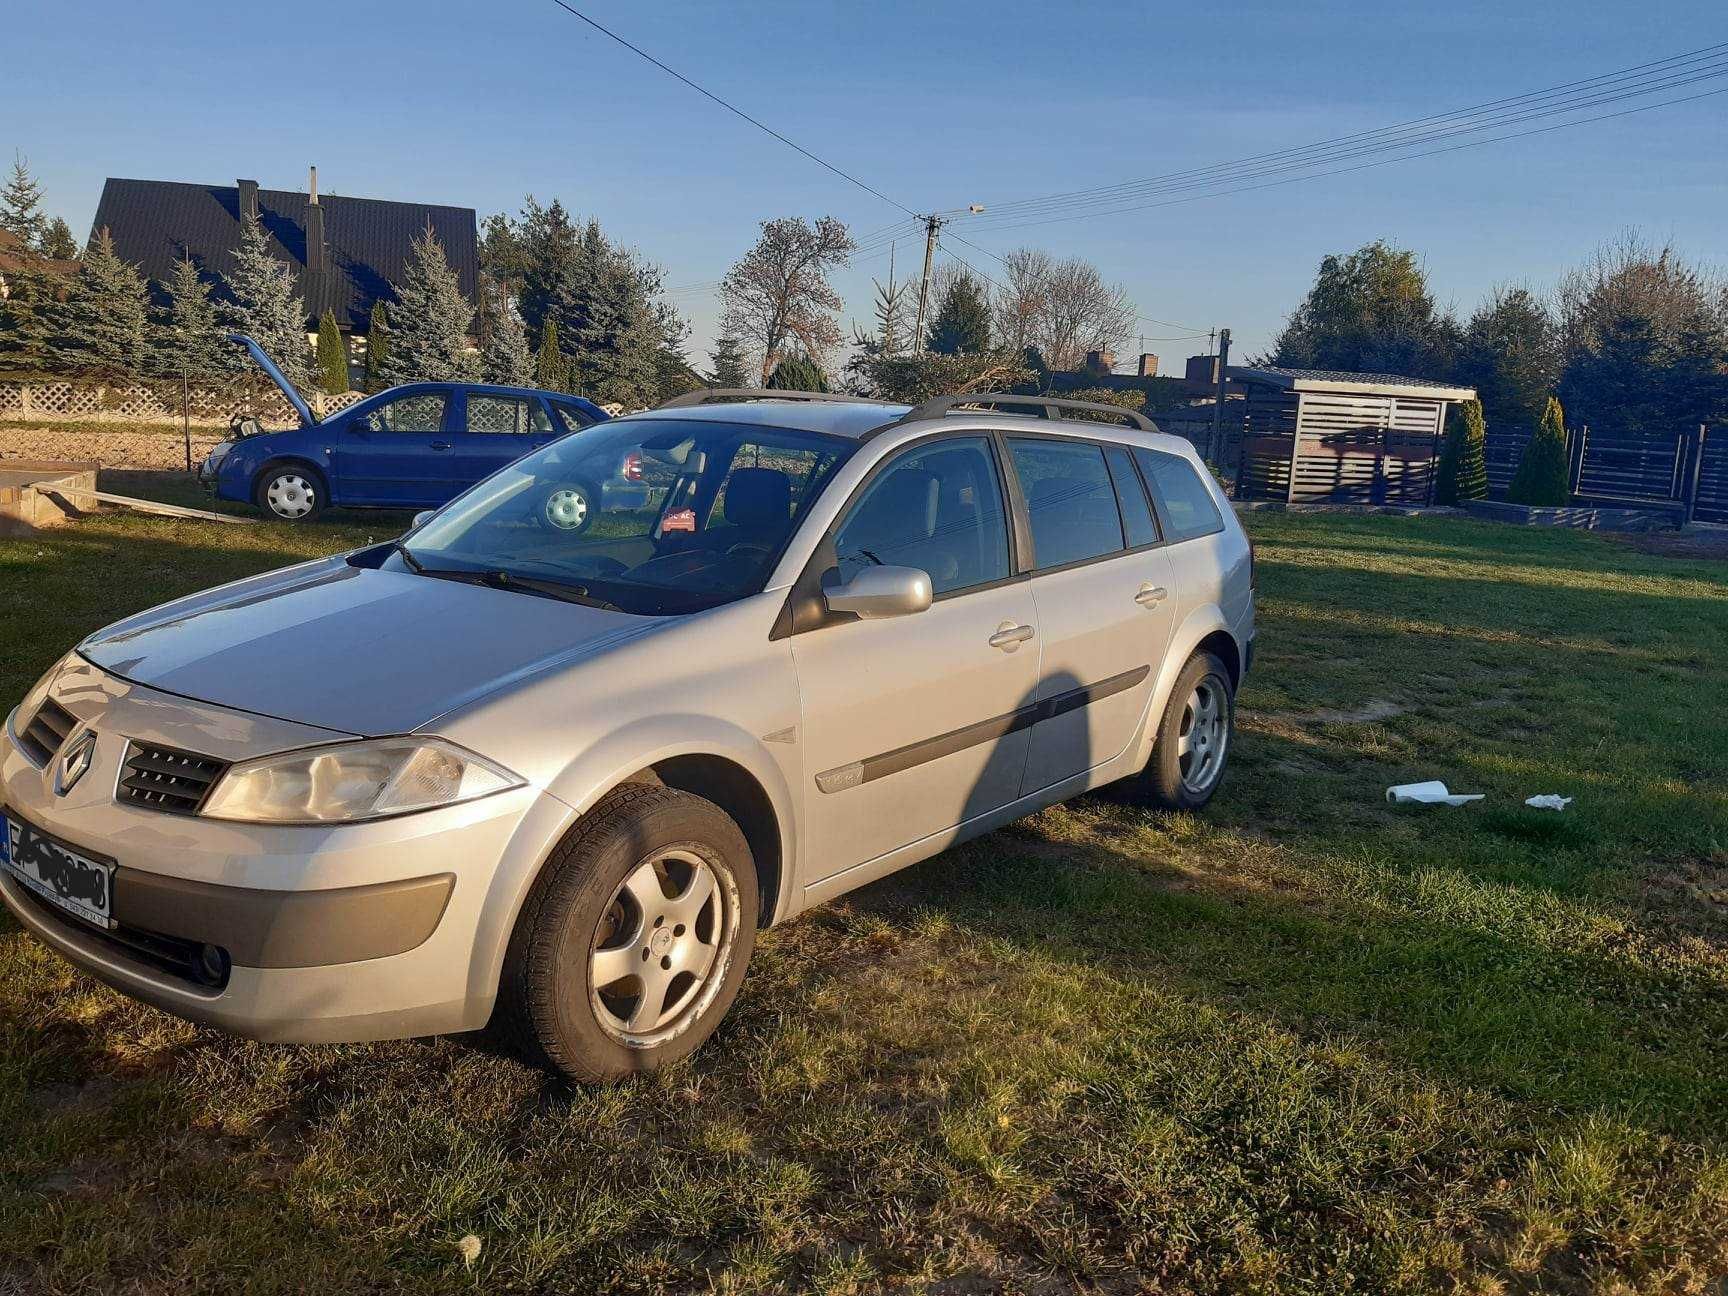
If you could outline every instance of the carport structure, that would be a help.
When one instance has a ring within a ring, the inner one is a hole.
[[[1237,467],[1236,497],[1245,500],[1280,500],[1291,503],[1426,505],[1432,502],[1448,405],[1475,397],[1475,389],[1397,375],[1263,367],[1231,367],[1229,378],[1247,388],[1244,428]]]

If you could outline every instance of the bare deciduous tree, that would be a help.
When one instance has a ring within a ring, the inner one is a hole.
[[[1106,283],[1095,266],[1080,258],[1057,259],[1038,249],[1022,248],[1004,257],[1005,270],[994,308],[994,326],[999,344],[1015,348],[1037,347],[1050,369],[1078,370],[1091,350],[1113,350],[1130,334],[1135,316],[1132,302],[1121,286]]]
[[[761,358],[760,370],[764,383],[789,341],[819,361],[841,342],[841,333],[836,317],[842,301],[828,281],[828,272],[845,264],[855,245],[845,225],[831,217],[822,217],[813,226],[802,218],[790,217],[763,222],[758,243],[728,271],[719,291],[722,303],[721,331],[737,338]]]

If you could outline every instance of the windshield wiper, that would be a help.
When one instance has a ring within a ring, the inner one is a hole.
[[[494,589],[513,590],[612,611],[624,611],[617,604],[594,595],[584,585],[520,575],[501,569],[459,569],[427,567],[411,558],[416,573],[431,577],[487,586]]]
[[[392,542],[393,549],[400,555],[411,570],[418,574],[424,574],[427,570],[423,563],[411,552],[405,544],[400,541]]]
[[[590,593],[588,587],[580,584],[520,575],[502,570],[483,572],[486,583],[496,588],[517,588],[538,594],[605,610],[621,612],[622,608],[610,601]]]

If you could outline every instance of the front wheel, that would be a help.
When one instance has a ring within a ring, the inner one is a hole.
[[[610,793],[585,816],[548,861],[517,921],[499,991],[503,1027],[529,1054],[579,1082],[604,1083],[659,1069],[688,1055],[710,1036],[736,997],[753,949],[759,903],[756,873],[749,847],[735,822],[715,804],[692,794],[653,785],[629,784]]]
[[[314,471],[292,464],[273,468],[260,475],[255,488],[255,497],[257,504],[275,519],[292,522],[310,522],[322,512],[326,504],[324,481]]]
[[[599,506],[599,491],[589,483],[574,482],[556,486],[546,494],[540,506],[538,521],[544,526],[554,530],[578,535],[588,530]]]
[[[1233,733],[1234,699],[1230,673],[1222,661],[1210,652],[1197,652],[1185,665],[1172,690],[1162,718],[1151,758],[1138,780],[1149,800],[1164,808],[1197,810],[1208,804],[1223,778]]]

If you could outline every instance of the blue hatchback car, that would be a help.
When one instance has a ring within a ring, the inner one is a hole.
[[[564,393],[469,383],[414,383],[387,389],[321,421],[256,341],[232,334],[282,390],[301,420],[300,428],[263,432],[253,420],[242,424],[208,455],[198,470],[199,481],[221,499],[254,504],[281,521],[309,521],[329,505],[419,509],[436,508],[502,467],[558,438],[609,417],[598,405]],[[639,489],[629,464],[621,462],[610,481],[592,483],[588,493],[547,501],[549,524],[581,531],[601,501]]]

